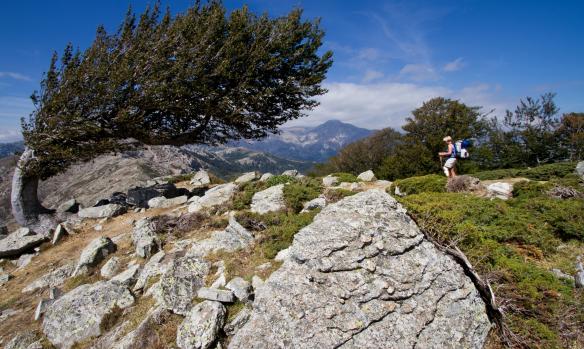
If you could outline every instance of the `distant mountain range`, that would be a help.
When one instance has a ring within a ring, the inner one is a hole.
[[[22,141],[17,141],[19,142],[5,143],[0,143],[0,158],[2,158],[16,153],[21,152],[24,150],[24,142]]]
[[[270,153],[279,157],[287,159],[314,162],[322,162],[337,154],[340,149],[349,144],[372,134],[375,131],[357,127],[353,125],[336,120],[331,120],[315,127],[296,127],[282,128],[280,134],[272,135],[265,139],[257,141],[241,141],[228,143],[229,145],[247,148],[252,150]]]

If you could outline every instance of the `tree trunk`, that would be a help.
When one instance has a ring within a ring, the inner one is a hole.
[[[26,175],[23,170],[27,164],[34,159],[34,155],[33,150],[26,148],[19,160],[13,176],[11,195],[12,212],[15,219],[21,226],[32,227],[39,225],[41,219],[40,215],[53,212],[42,206],[38,199],[37,193],[39,177]]]

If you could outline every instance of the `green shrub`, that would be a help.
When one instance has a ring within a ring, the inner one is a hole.
[[[232,200],[231,209],[236,210],[240,210],[249,209],[252,201],[253,195],[257,192],[265,189],[269,186],[264,182],[247,182],[239,186],[239,189],[234,196]]]
[[[408,179],[397,180],[393,183],[390,189],[392,194],[395,190],[395,186],[399,187],[400,192],[410,195],[415,194],[427,192],[444,192],[447,190],[445,188],[447,180],[445,176],[432,174],[430,175],[407,178]]]
[[[276,185],[290,183],[294,183],[298,181],[295,177],[284,175],[277,175],[269,178],[266,182],[267,187],[275,186]]]
[[[501,169],[478,172],[471,175],[478,178],[481,180],[492,180],[517,177],[524,177],[533,180],[540,180],[538,181],[548,180],[552,178],[561,178],[574,173],[576,164],[572,162],[565,163],[558,163],[542,165],[537,167],[522,169]]]
[[[336,173],[331,174],[331,176],[337,177],[339,182],[348,182],[352,183],[355,182],[359,182],[358,177],[350,173],[340,172]]]
[[[327,203],[335,203],[348,196],[352,196],[358,193],[355,191],[348,190],[344,189],[329,189],[324,192],[324,195]]]
[[[472,176],[480,179],[481,180],[492,180],[510,178],[518,177],[519,169],[498,169],[496,170],[484,171],[471,174]]]
[[[284,188],[284,196],[288,209],[296,213],[300,212],[303,208],[304,203],[318,197],[321,193],[323,188],[322,189],[321,181],[309,177],[305,177],[298,181],[287,185]]]

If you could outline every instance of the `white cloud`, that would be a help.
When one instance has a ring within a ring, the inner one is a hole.
[[[20,130],[16,129],[0,129],[0,143],[12,142],[22,140],[22,134]]]
[[[415,81],[429,81],[436,80],[440,77],[435,70],[431,65],[423,64],[407,64],[400,70],[399,77],[409,79]]]
[[[9,96],[0,96],[0,126],[9,122],[15,123],[13,125],[18,125],[21,117],[27,117],[34,108],[34,107],[30,98],[19,97]]]
[[[463,68],[466,64],[461,56],[453,61],[449,62],[448,63],[444,65],[443,70],[447,72],[452,72],[457,71]]]
[[[30,81],[33,80],[29,77],[25,75],[19,73],[11,72],[4,72],[0,71],[0,78],[8,77],[16,80],[25,81]]]
[[[383,72],[371,69],[367,69],[365,73],[363,79],[362,79],[364,83],[373,82],[371,81],[377,80],[384,77],[384,76]]]
[[[357,59],[362,60],[371,61],[375,61],[379,60],[382,56],[382,55],[379,49],[373,48],[365,48],[359,50],[356,56]]]

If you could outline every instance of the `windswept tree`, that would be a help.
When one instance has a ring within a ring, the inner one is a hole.
[[[184,13],[173,16],[168,10],[162,15],[159,4],[147,9],[137,19],[130,9],[118,31],[109,35],[101,25],[97,30],[95,40],[85,51],[74,50],[72,44],[66,47],[60,58],[55,54],[37,92],[32,95],[35,108],[29,119],[21,121],[27,149],[21,159],[13,181],[12,199],[13,215],[22,226],[39,224],[39,214],[45,212],[37,198],[37,182],[61,172],[75,162],[89,160],[101,154],[141,145],[219,144],[234,139],[259,139],[277,131],[279,126],[290,120],[298,118],[318,104],[313,97],[327,92],[320,86],[332,61],[332,52],[319,52],[324,34],[318,21],[304,21],[301,9],[294,9],[288,15],[277,18],[253,14],[245,7],[228,12],[219,0],[202,4],[198,1]]]

